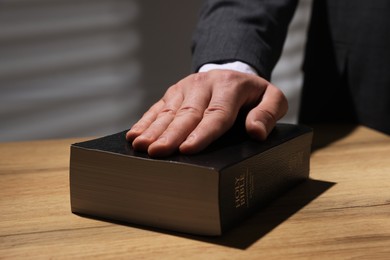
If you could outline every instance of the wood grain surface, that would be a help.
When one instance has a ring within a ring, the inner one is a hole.
[[[311,179],[280,197],[222,237],[207,237],[193,236],[119,223],[114,223],[72,214],[70,210],[69,197],[69,145],[82,139],[75,139],[4,143],[0,145],[0,259],[73,259],[77,258],[128,259],[352,259],[390,259],[390,137],[364,127],[332,126],[319,126],[314,128],[315,142],[311,160]]]

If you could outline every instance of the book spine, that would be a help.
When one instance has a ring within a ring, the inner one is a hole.
[[[261,208],[284,192],[298,183],[308,178],[309,173],[312,132],[302,135],[270,149],[262,153],[252,157],[221,171],[220,180],[220,192],[219,197],[220,205],[221,225],[223,231],[252,214],[255,211]]]

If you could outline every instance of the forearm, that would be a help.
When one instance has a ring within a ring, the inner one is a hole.
[[[289,23],[295,10],[297,4],[297,0],[275,0],[271,1],[257,0],[207,0],[203,6],[198,24],[194,34],[193,49],[193,68],[196,72],[203,65],[207,63],[224,63],[234,61],[240,61],[245,63],[256,69],[257,73],[265,78],[269,79],[272,70],[280,56]]]

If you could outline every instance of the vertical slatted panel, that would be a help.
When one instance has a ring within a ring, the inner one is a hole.
[[[196,21],[197,10],[201,1],[166,0],[164,2],[145,0],[0,0],[0,141],[22,140],[76,136],[86,136],[106,134],[126,128],[138,118],[140,114],[162,94],[168,86],[189,73],[191,31]],[[273,82],[284,91],[290,102],[290,111],[284,121],[291,122],[296,121],[297,106],[302,78],[300,67],[310,7],[312,0],[301,0],[300,5],[291,25],[281,60],[277,65],[273,74]]]
[[[135,87],[140,73],[140,66],[134,56],[139,44],[139,36],[133,24],[138,14],[138,5],[132,0],[53,0],[49,1],[39,0],[11,0],[0,2],[0,140],[21,140],[103,134],[128,127],[132,120],[133,111],[137,109],[142,96],[142,90]]]
[[[310,17],[312,0],[300,0],[297,10],[290,25],[289,30],[281,58],[273,71],[272,82],[284,92],[289,102],[289,110],[286,116],[280,121],[291,123],[296,123],[298,119],[299,106],[303,76],[301,69],[302,68],[303,54],[306,40],[307,28]]]

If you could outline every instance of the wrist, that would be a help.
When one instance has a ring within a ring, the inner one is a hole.
[[[232,70],[240,72],[254,75],[258,75],[257,71],[254,68],[247,64],[243,62],[237,61],[233,61],[235,62],[229,62],[221,64],[209,63],[202,65],[198,71],[199,72],[205,72],[216,69],[223,69]]]

